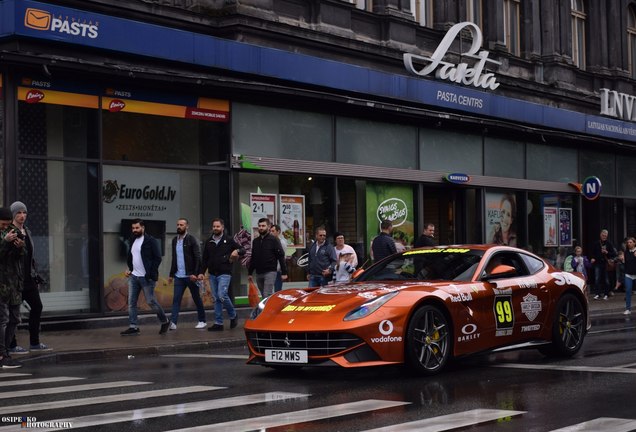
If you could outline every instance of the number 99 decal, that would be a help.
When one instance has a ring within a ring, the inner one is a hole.
[[[497,330],[505,329],[509,329],[513,328],[514,324],[514,313],[512,303],[512,296],[496,296],[494,301],[494,305],[493,309],[495,317],[496,325]]]

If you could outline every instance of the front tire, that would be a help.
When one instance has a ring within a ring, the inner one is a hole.
[[[585,312],[582,302],[573,294],[566,294],[559,299],[556,308],[555,315],[552,327],[552,344],[540,350],[543,354],[554,356],[567,357],[575,355],[580,349],[583,343],[586,332],[586,322],[587,318]]]
[[[409,323],[406,336],[405,359],[407,364],[412,370],[421,375],[432,375],[441,371],[450,357],[452,336],[451,325],[445,314],[437,306],[425,305],[415,311]]]

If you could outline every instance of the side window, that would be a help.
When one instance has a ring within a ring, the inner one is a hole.
[[[534,257],[528,255],[522,254],[520,255],[529,271],[529,274],[534,274],[540,271],[544,266],[545,265],[543,261]]]
[[[515,268],[516,274],[512,277],[525,276],[529,274],[526,268],[524,261],[518,254],[514,253],[510,253],[503,252],[494,255],[486,266],[484,273],[482,277],[490,273],[496,266],[501,265],[506,265]]]

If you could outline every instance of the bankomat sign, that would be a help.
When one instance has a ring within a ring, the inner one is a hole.
[[[94,39],[98,37],[98,22],[96,22],[75,16],[65,15],[61,14],[57,15],[47,9],[27,8],[25,11],[24,22],[24,26],[34,30],[59,33]]]

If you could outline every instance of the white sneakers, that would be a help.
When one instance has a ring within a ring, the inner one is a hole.
[[[207,323],[205,322],[198,322],[196,326],[195,325],[195,329],[203,329],[207,327]]]
[[[177,330],[177,328],[176,324],[175,324],[172,322],[170,322],[169,330]]]
[[[623,315],[629,315],[631,314],[631,310],[625,310],[623,313]]]

